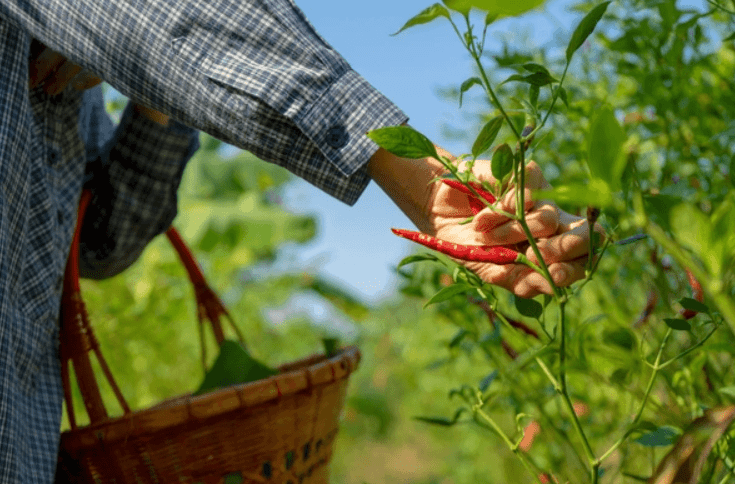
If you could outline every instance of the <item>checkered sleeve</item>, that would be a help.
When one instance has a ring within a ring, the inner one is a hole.
[[[134,110],[129,104],[113,137],[107,144],[99,170],[90,184],[93,198],[83,226],[80,254],[80,269],[83,277],[99,279],[113,276],[125,269],[135,261],[149,242],[168,228],[176,215],[177,203],[177,191],[185,165],[199,146],[198,132],[173,120],[165,127],[148,119]]]
[[[363,78],[318,34],[292,0],[75,0],[51,0],[40,2],[29,0],[5,0],[0,3],[0,16],[21,26],[34,37],[100,77],[135,102],[152,107],[182,122],[281,166],[351,206],[369,183],[366,166],[377,147],[366,135],[367,130],[404,123],[408,117]]]

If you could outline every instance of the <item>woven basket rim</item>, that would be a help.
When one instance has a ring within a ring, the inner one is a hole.
[[[338,349],[338,354],[329,358],[324,355],[316,354],[279,366],[280,373],[265,379],[247,383],[229,386],[196,396],[185,394],[168,399],[152,407],[113,417],[99,423],[62,432],[64,447],[69,451],[130,438],[138,438],[194,421],[196,423],[234,411],[271,403],[294,394],[333,384],[348,377],[357,367],[361,357],[359,350],[355,345]]]

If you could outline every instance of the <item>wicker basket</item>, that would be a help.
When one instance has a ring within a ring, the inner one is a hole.
[[[79,293],[78,274],[78,250],[79,228],[89,196],[85,193],[80,204],[79,221],[67,267],[62,314],[61,356],[62,362],[62,378],[71,430],[62,433],[56,482],[87,483],[188,483],[195,484],[280,483],[285,484],[328,483],[330,461],[349,376],[359,363],[360,353],[356,347],[343,348],[335,357],[314,356],[280,367],[280,374],[264,380],[229,387],[198,396],[185,395],[165,401],[149,409],[131,412],[112,377],[93,334]],[[110,418],[102,402],[89,357],[89,351],[93,351],[123,410],[123,416]],[[68,367],[73,364],[75,374],[91,424],[78,428],[74,417]]]

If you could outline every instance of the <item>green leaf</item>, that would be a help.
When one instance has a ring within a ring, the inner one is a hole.
[[[676,439],[681,433],[678,429],[667,426],[662,426],[653,431],[643,435],[634,441],[646,447],[657,447],[668,446],[674,444]]]
[[[612,109],[608,106],[604,106],[597,114],[591,122],[590,133],[588,140],[588,165],[592,176],[608,182],[612,190],[616,191],[620,188],[622,175],[625,168],[626,159],[623,155],[622,147],[626,137],[624,131],[615,118]]]
[[[475,141],[472,148],[472,154],[475,159],[490,148],[501,128],[504,120],[502,116],[496,116],[487,122],[483,127]]]
[[[540,73],[544,74],[549,77],[551,77],[551,75],[547,69],[547,68],[542,65],[535,63],[530,62],[522,65],[523,68],[528,71],[534,73]]]
[[[427,137],[407,125],[381,128],[368,132],[367,136],[377,144],[391,153],[402,158],[416,159],[428,157],[439,158],[434,145]]]
[[[535,109],[536,109],[538,102],[538,98],[540,93],[540,89],[539,86],[534,85],[530,85],[532,86],[529,86],[529,102],[531,106]]]
[[[735,33],[733,33],[722,40],[722,42],[726,42],[735,39]]]
[[[523,82],[536,86],[541,87],[549,84],[553,82],[558,82],[558,80],[554,78],[546,72],[536,72],[531,74],[527,75],[516,74],[512,75],[499,84],[501,85],[510,82],[516,81]]]
[[[468,79],[462,83],[460,90],[459,104],[461,108],[463,98],[463,94],[475,85],[482,85],[482,81],[477,77],[473,77]]]
[[[451,419],[446,418],[442,417],[413,417],[414,419],[425,423],[447,427],[455,425],[458,422],[459,418],[467,409],[463,408],[460,408]]]
[[[614,201],[610,187],[604,180],[598,178],[594,178],[586,185],[572,183],[554,188],[550,190],[539,190],[533,192],[534,199],[549,199],[561,204],[566,204],[578,206],[586,206],[591,205],[603,209],[612,205]]]
[[[444,288],[434,295],[424,306],[425,308],[431,305],[446,301],[457,295],[461,294],[473,289],[472,285],[466,284],[453,284],[449,286]]]
[[[611,383],[618,385],[624,385],[626,382],[630,373],[630,369],[620,368],[615,370],[614,370],[610,377]]]
[[[543,312],[543,306],[538,302],[533,299],[528,299],[514,296],[515,306],[519,313],[524,316],[536,319],[539,319]]]
[[[636,342],[634,334],[629,330],[625,328],[608,329],[604,331],[603,335],[604,341],[629,351],[635,347],[635,342]]]
[[[497,377],[499,374],[498,370],[495,370],[482,379],[479,385],[479,389],[481,392],[485,392]]]
[[[436,256],[428,253],[420,254],[409,256],[405,258],[398,264],[397,269],[399,269],[402,267],[416,262],[429,261],[435,262],[440,260]]]
[[[200,395],[218,388],[222,388],[237,384],[241,384],[260,380],[278,374],[278,370],[272,369],[252,358],[242,345],[236,341],[225,340],[220,347],[219,354],[211,368],[207,372],[201,385],[193,395]]]
[[[511,174],[513,167],[513,152],[509,145],[504,143],[496,148],[492,158],[491,165],[492,174],[497,180],[502,182],[506,176]]]
[[[671,329],[681,331],[691,331],[691,324],[687,320],[681,319],[676,319],[668,318],[663,320]]]
[[[498,17],[498,13],[488,12],[485,18],[485,25],[486,27],[493,23]]]
[[[669,213],[671,229],[678,243],[691,250],[709,266],[715,274],[718,274],[722,262],[711,246],[711,226],[707,216],[692,204],[682,203],[673,208]]]
[[[337,338],[322,338],[322,342],[325,350],[325,354],[328,358],[336,355],[338,349],[339,339]]]
[[[425,9],[405,23],[401,29],[390,35],[396,35],[409,28],[414,26],[428,23],[439,17],[444,17],[450,20],[450,15],[447,9],[439,3],[436,3]]]
[[[558,95],[567,108],[569,107],[568,103],[568,99],[566,90],[562,87],[560,86],[555,89],[555,93],[556,92],[558,91]]]
[[[448,346],[450,347],[448,348],[453,348],[459,345],[469,333],[470,332],[464,329],[460,329],[450,341]]]
[[[597,24],[605,12],[610,1],[606,1],[592,9],[582,20],[575,30],[570,40],[566,50],[566,59],[569,63],[575,51],[584,43],[587,38],[594,30]]]
[[[685,309],[693,311],[700,313],[708,313],[710,308],[706,305],[694,299],[690,298],[682,298],[679,302],[682,306]]]
[[[730,397],[735,398],[735,386],[726,386],[728,387],[723,387],[718,389],[717,391],[722,394]]]
[[[543,4],[545,0],[518,0],[511,2],[504,0],[443,0],[443,3],[449,8],[465,14],[472,8],[476,8],[503,17],[516,16],[531,10]]]

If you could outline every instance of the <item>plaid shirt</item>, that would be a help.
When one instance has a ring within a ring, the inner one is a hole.
[[[367,185],[366,163],[377,148],[363,133],[373,128],[406,122],[406,116],[356,73],[314,30],[290,0],[45,0],[3,0],[0,4],[0,275],[0,483],[51,483],[56,461],[62,396],[58,357],[58,315],[62,276],[76,215],[76,208],[86,169],[95,195],[83,232],[82,273],[89,277],[109,277],[133,262],[151,238],[165,229],[175,215],[176,191],[185,162],[197,147],[196,133],[185,125],[202,130],[285,168],[348,204],[353,204]],[[55,97],[46,96],[40,88],[28,91],[28,57],[33,37],[102,78],[136,102],[156,108],[180,121],[165,129],[127,109],[117,130],[105,115],[100,88],[78,93],[72,87]]]

